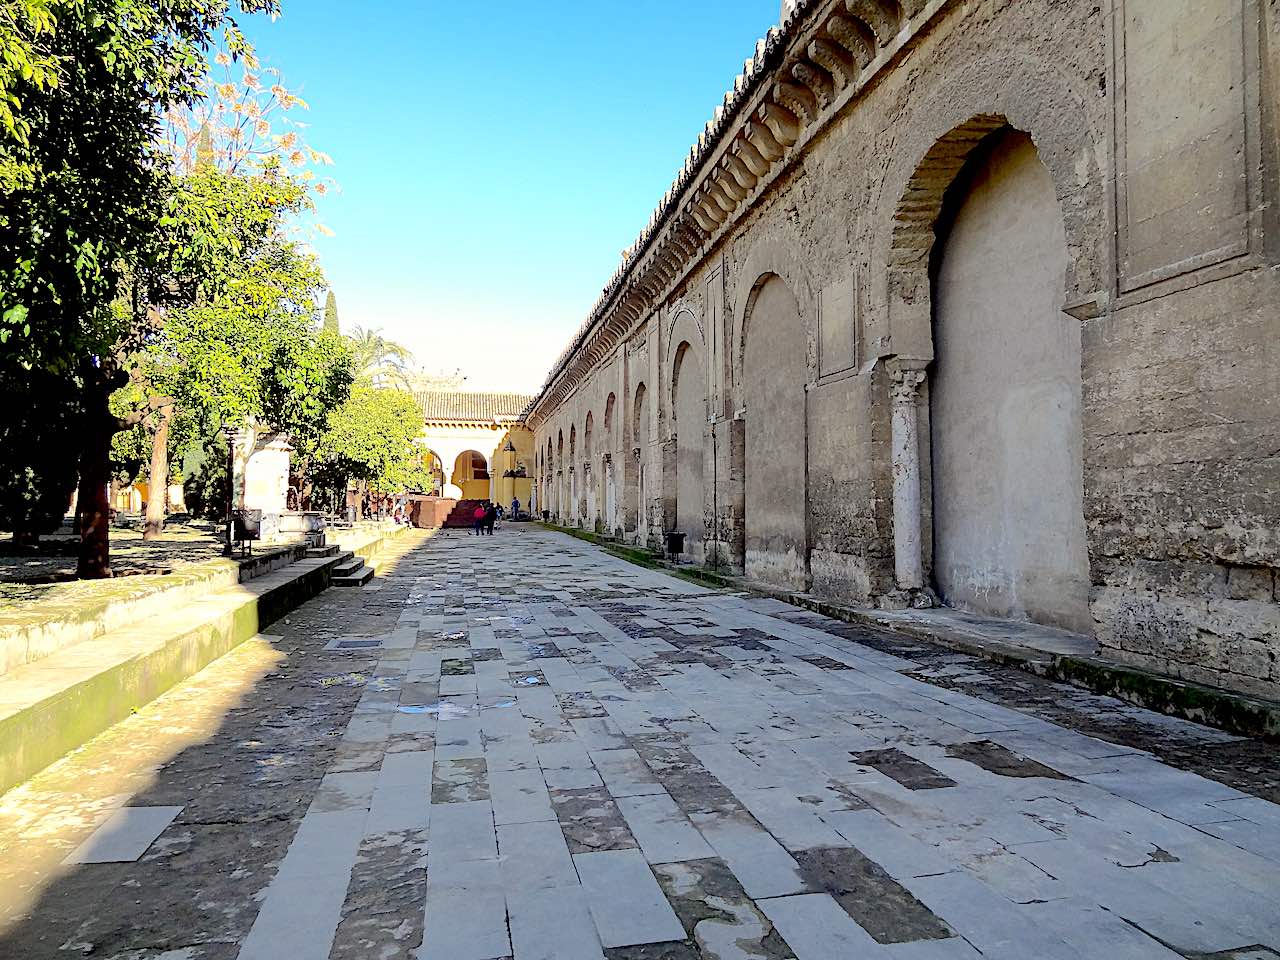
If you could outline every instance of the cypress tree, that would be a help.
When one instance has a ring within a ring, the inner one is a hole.
[[[335,293],[330,289],[327,295],[324,312],[323,330],[336,334],[340,334],[340,329]]]

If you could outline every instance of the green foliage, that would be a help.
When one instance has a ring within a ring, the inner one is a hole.
[[[51,532],[59,525],[75,485],[78,448],[76,437],[81,413],[74,384],[64,378],[42,371],[8,367],[0,370],[0,408],[8,412],[0,423],[0,529],[12,530],[19,538]]]
[[[302,191],[287,178],[270,173],[260,176],[235,175],[208,168],[181,180],[170,205],[168,275],[178,281],[199,277],[188,295],[189,305],[167,311],[162,333],[148,352],[145,372],[154,392],[179,397],[185,408],[202,411],[211,421],[240,423],[252,418],[269,420],[278,429],[288,429],[270,403],[294,396],[294,392],[271,383],[279,375],[296,381],[298,373],[280,368],[307,351],[303,341],[316,340],[310,329],[323,276],[314,258],[286,238],[287,219],[302,204]],[[187,268],[194,260],[205,265],[198,275]]]
[[[122,486],[127,486],[135,482],[143,473],[148,464],[151,453],[151,446],[146,429],[141,421],[113,435],[111,446],[111,472],[115,481]],[[122,418],[141,403],[141,391],[137,385],[130,384],[110,397],[111,412]]]
[[[324,311],[323,329],[327,332],[337,335],[341,333],[335,293],[331,288],[327,294]]]
[[[228,441],[219,431],[198,438],[198,442],[187,445],[180,468],[187,478],[184,484],[184,497],[187,506],[193,516],[215,520],[224,517],[228,494],[227,453]]]
[[[7,104],[8,119],[0,113],[0,184],[6,201],[0,209],[0,344],[12,356],[47,369],[69,371],[93,357],[110,357],[138,321],[136,295],[119,310],[110,305],[145,257],[161,224],[167,175],[157,153],[159,111],[173,104],[191,101],[198,93],[208,47],[219,34],[234,54],[247,46],[223,0],[0,0],[0,100]],[[276,12],[276,0],[241,0],[242,9]]]
[[[320,473],[331,481],[351,480],[364,481],[374,493],[397,493],[407,489],[421,489],[428,482],[423,469],[421,453],[413,444],[425,425],[421,408],[409,393],[362,384],[356,386],[345,403],[334,412],[317,451],[322,464]]]
[[[0,0],[0,135],[26,144],[31,126],[21,113],[22,103],[18,92],[25,83],[38,91],[45,91],[57,83],[57,63],[45,46],[55,26],[49,0]]]
[[[180,415],[178,432],[188,439],[181,450],[203,446],[222,424],[258,423],[288,433],[303,456],[316,445],[331,411],[346,399],[352,380],[350,351],[343,338],[315,329],[316,299],[325,282],[314,257],[288,238],[288,223],[305,201],[301,185],[272,169],[257,175],[231,174],[208,166],[176,182],[168,231],[171,284],[197,278],[187,295],[188,305],[167,310],[163,327],[144,353],[137,374],[151,393],[175,399]],[[204,264],[199,274],[186,266],[195,259]]]

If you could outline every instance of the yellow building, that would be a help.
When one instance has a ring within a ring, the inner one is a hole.
[[[425,425],[420,443],[431,458],[433,471],[443,496],[455,499],[491,500],[506,507],[517,497],[523,509],[528,509],[533,493],[533,437],[520,418],[533,396],[519,394],[452,391],[422,391],[415,394],[424,414]]]

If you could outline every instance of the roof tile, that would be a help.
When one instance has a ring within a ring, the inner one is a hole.
[[[464,392],[456,391],[419,391],[415,395],[428,422],[478,422],[489,423],[497,419],[518,419],[533,399],[532,395],[508,393]]]

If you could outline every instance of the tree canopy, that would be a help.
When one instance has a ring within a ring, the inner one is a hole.
[[[394,493],[409,489],[422,489],[427,480],[423,472],[421,452],[414,445],[424,426],[423,413],[413,396],[403,391],[360,384],[352,389],[350,396],[331,416],[328,429],[321,440],[318,451],[326,475],[339,481],[358,481],[376,493]]]
[[[314,255],[297,239],[300,223],[329,184],[316,173],[333,161],[307,145],[290,113],[307,105],[261,64],[240,30],[233,10],[278,14],[276,0],[0,0],[0,328],[0,372],[7,402],[0,406],[0,466],[14,481],[0,485],[0,521],[34,532],[52,522],[76,473],[80,484],[81,576],[109,576],[108,480],[138,474],[150,439],[151,514],[159,490],[159,519],[170,457],[209,459],[219,426],[228,423],[289,433],[303,468],[320,462],[380,491],[415,483],[411,452],[422,418],[409,396],[375,388],[402,379],[411,358],[406,349],[373,331],[340,336],[334,292],[328,291],[324,326],[316,303],[327,285]],[[78,449],[78,463],[46,454],[33,437],[64,437],[63,453]],[[358,374],[367,380],[358,395],[348,395]]]
[[[166,165],[158,160],[159,114],[173,104],[190,102],[198,93],[209,45],[219,37],[237,55],[246,44],[224,0],[5,0],[0,25],[0,169],[6,201],[0,211],[0,342],[17,356],[50,369],[71,369],[89,357],[112,354],[136,317],[114,305],[130,274],[155,250],[154,240],[165,224]],[[242,10],[276,12],[276,0],[240,0]]]
[[[332,409],[345,400],[352,378],[350,349],[342,338],[315,328],[317,297],[326,284],[314,256],[288,237],[288,225],[306,202],[303,186],[270,163],[262,173],[232,173],[207,165],[176,181],[170,235],[179,252],[170,260],[177,264],[175,279],[183,277],[182,260],[194,254],[206,263],[198,282],[182,306],[168,309],[135,369],[135,376],[153,398],[168,398],[155,430],[151,472],[162,479],[167,469],[169,419],[178,411],[194,427],[190,441],[201,444],[224,423],[289,432],[297,449],[313,449]],[[147,534],[157,535],[164,521],[163,503],[154,492],[148,507]]]

